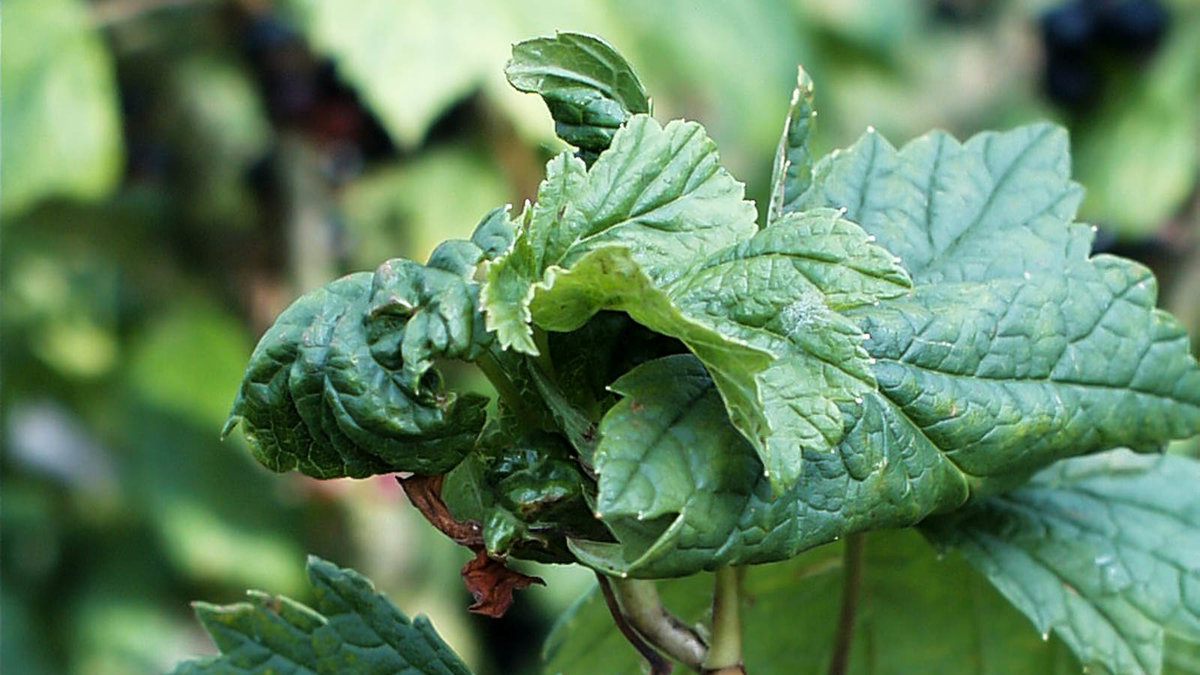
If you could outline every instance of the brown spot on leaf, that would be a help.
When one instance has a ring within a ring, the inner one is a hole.
[[[632,400],[629,406],[629,410],[633,413],[639,413],[644,409],[644,405],[640,402],[636,400]]]
[[[544,580],[518,572],[507,567],[504,562],[489,557],[482,548],[476,551],[476,557],[465,564],[460,572],[475,602],[469,607],[469,611],[495,618],[501,617],[512,603],[514,591],[535,583],[545,585]]]

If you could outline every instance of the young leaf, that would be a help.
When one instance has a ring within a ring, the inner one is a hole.
[[[531,335],[529,307],[535,288],[552,268],[568,269],[586,255],[603,247],[620,246],[628,249],[631,258],[656,284],[677,275],[710,252],[754,233],[754,205],[743,200],[743,187],[720,166],[715,147],[698,124],[678,121],[661,128],[652,118],[637,114],[614,137],[612,145],[588,170],[582,161],[564,153],[547,164],[547,177],[540,186],[537,201],[510,252],[491,265],[483,299],[489,330],[495,331],[502,347],[536,354]]]
[[[454,466],[471,447],[484,421],[487,397],[471,394],[461,396],[442,390],[440,376],[432,368],[433,358],[474,358],[488,339],[476,307],[479,288],[459,274],[402,260],[391,260],[374,272],[349,275],[304,296],[283,312],[253,352],[225,432],[240,422],[256,458],[273,471],[298,470],[313,477],[362,476],[393,471],[440,473]],[[465,261],[447,247],[432,262],[453,267]]]
[[[852,402],[875,387],[865,353],[859,347],[863,332],[836,312],[905,293],[911,282],[889,253],[871,243],[867,234],[831,209],[792,217],[757,235],[739,186],[719,167],[714,149],[697,125],[675,122],[662,129],[647,117],[635,116],[589,171],[581,161],[564,154],[551,161],[538,198],[509,254],[492,265],[482,296],[490,330],[495,330],[501,345],[532,353],[536,351],[529,322],[554,331],[577,330],[599,309],[620,309],[647,327],[687,343],[711,371],[737,427],[756,445],[777,494],[794,483],[801,467],[800,449],[827,450],[837,443],[843,427],[838,401]]]
[[[649,113],[649,101],[642,85],[628,63],[607,43],[592,36],[574,33],[559,33],[554,37],[529,40],[513,45],[512,58],[504,68],[509,81],[517,90],[540,94],[554,118],[557,135],[568,143],[586,151],[597,153],[609,147],[616,130],[634,114]]]
[[[349,672],[378,673],[414,672],[453,675],[470,673],[466,666],[442,640],[428,620],[421,615],[411,621],[384,596],[375,591],[372,583],[353,570],[340,568],[315,557],[309,557],[308,572],[315,599],[314,607],[309,607],[288,598],[251,591],[247,602],[224,606],[196,603],[194,611],[221,651],[219,656],[204,657],[180,663],[173,672],[179,675],[264,672],[333,674]]]
[[[816,112],[813,106],[813,83],[803,68],[798,68],[797,84],[793,92],[783,130],[777,149],[773,165],[767,222],[768,226],[777,221],[783,213],[796,210],[796,203],[812,182],[812,158],[809,146],[809,139],[815,123]]]
[[[929,521],[924,529],[940,544],[956,548],[1044,633],[1056,632],[1086,665],[1098,665],[1112,672],[1159,673],[1163,666],[1164,632],[1200,642],[1200,491],[1200,462],[1175,456],[1141,456],[1119,450],[1062,462],[1039,474],[1027,485],[1007,495],[986,498],[962,513]]]

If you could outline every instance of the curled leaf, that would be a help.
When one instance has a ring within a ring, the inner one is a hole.
[[[479,550],[475,558],[467,562],[461,570],[462,576],[474,599],[474,603],[468,607],[469,611],[494,618],[502,617],[513,601],[513,592],[535,584],[546,585],[541,578],[523,574],[507,567],[504,562],[489,557],[485,550]]]
[[[297,470],[317,478],[360,477],[397,470],[436,475],[453,467],[469,449],[484,422],[487,397],[446,391],[433,364],[435,358],[474,358],[488,339],[476,309],[477,289],[459,274],[393,259],[373,273],[350,274],[302,297],[285,310],[256,346],[233,406],[226,433],[240,422],[256,458],[273,471]]]

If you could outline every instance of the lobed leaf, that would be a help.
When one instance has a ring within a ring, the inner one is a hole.
[[[383,673],[464,675],[470,672],[453,651],[446,645],[426,618],[420,615],[411,621],[367,580],[353,570],[340,568],[310,555],[307,572],[316,598],[312,608],[287,598],[251,591],[249,601],[225,606],[195,603],[196,614],[222,653],[182,662],[172,672],[180,675],[215,673]]]
[[[566,142],[583,150],[597,153],[609,147],[618,128],[634,114],[649,113],[649,101],[642,85],[629,64],[611,46],[596,37],[575,33],[558,33],[552,38],[536,38],[513,45],[512,58],[506,66],[505,73],[511,85],[520,91],[538,94],[543,98],[555,121],[556,134]]]
[[[1026,485],[1006,495],[989,497],[960,513],[929,521],[923,528],[935,541],[958,550],[1045,634],[1053,631],[1069,645],[1085,666],[1097,665],[1116,673],[1160,673],[1163,667],[1165,635],[1171,634],[1193,642],[1200,641],[1200,491],[1200,462],[1176,456],[1141,456],[1121,450],[1065,461],[1038,474]]]
[[[477,309],[478,287],[464,280],[462,267],[468,260],[460,244],[449,242],[435,251],[430,263],[455,268],[454,272],[397,259],[387,262],[374,273],[350,274],[302,297],[280,315],[255,348],[231,412],[225,433],[240,422],[256,458],[274,471],[298,470],[313,477],[362,476],[393,471],[440,473],[454,466],[471,447],[484,421],[487,397],[444,391],[433,363],[434,358],[475,358],[488,340]]]

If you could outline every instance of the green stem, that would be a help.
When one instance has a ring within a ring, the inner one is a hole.
[[[636,631],[651,644],[686,666],[698,672],[703,672],[703,664],[708,648],[697,634],[662,606],[654,581],[613,578],[612,583],[614,593],[618,597],[622,612]]]
[[[496,390],[501,400],[509,410],[519,418],[525,427],[534,428],[540,428],[540,421],[533,418],[523,398],[502,367],[492,354],[485,352],[476,359],[475,363],[481,370]]]
[[[839,617],[834,639],[833,654],[828,671],[829,675],[843,675],[847,670],[862,579],[865,537],[861,532],[846,537],[844,552],[844,575],[843,592]]]
[[[631,625],[621,610],[608,578],[597,572],[598,584],[606,604],[619,630],[622,634],[651,666],[651,675],[666,675],[672,671],[673,664],[646,643]]]
[[[703,665],[706,673],[744,673],[742,666],[742,642],[740,612],[740,568],[724,567],[716,571],[714,588],[711,644]]]

